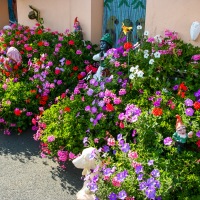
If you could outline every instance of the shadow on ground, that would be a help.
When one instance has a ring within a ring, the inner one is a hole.
[[[33,140],[33,136],[34,132],[31,130],[29,130],[20,135],[14,134],[9,136],[5,135],[0,130],[0,157],[2,162],[4,158],[6,164],[6,159],[11,159],[17,163],[22,163],[19,165],[23,168],[26,165],[31,165],[32,167],[40,165],[41,167],[41,171],[39,173],[42,173],[42,169],[43,171],[48,170],[47,175],[51,177],[53,184],[59,183],[61,189],[66,191],[67,189],[69,195],[76,195],[77,191],[81,189],[83,182],[81,179],[81,174],[82,170],[76,169],[70,161],[67,165],[65,170],[59,167],[57,163],[49,159],[44,159],[40,158],[39,142]],[[13,170],[15,170],[16,166],[13,166]],[[36,171],[34,173],[38,172]],[[46,176],[46,174],[43,175]],[[44,179],[45,182],[45,176]]]

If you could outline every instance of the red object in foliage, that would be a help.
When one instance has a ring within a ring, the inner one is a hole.
[[[114,106],[113,105],[108,103],[107,105],[106,103],[106,109],[109,113],[110,112],[114,111]]]
[[[200,102],[195,102],[194,105],[193,105],[196,110],[199,110],[200,108]]]
[[[132,43],[128,42],[127,41],[124,45],[124,49],[127,50],[133,47]]]
[[[70,107],[66,107],[65,106],[64,111],[69,112],[71,111]]]
[[[199,149],[200,147],[200,141],[199,139],[196,143],[198,147]]]
[[[16,116],[20,116],[21,114],[21,110],[17,108],[15,108],[14,113]]]
[[[163,112],[161,108],[155,108],[152,110],[152,114],[155,116],[160,116],[164,113]]]
[[[79,80],[80,80],[84,77],[80,74],[79,73],[77,77],[78,79]]]

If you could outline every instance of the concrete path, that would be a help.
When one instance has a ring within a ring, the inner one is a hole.
[[[8,136],[4,135],[0,131],[0,200],[76,200],[75,195],[77,191],[81,189],[83,183],[81,179],[81,170],[76,169],[70,162],[66,170],[59,168],[57,163],[47,158],[43,159],[39,157],[39,143],[34,141],[32,137],[34,132],[28,131],[27,133],[23,133],[21,136],[15,135]]]

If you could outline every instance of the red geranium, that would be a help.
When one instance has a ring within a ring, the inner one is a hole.
[[[77,65],[76,67],[75,65],[73,68],[74,71],[77,71],[78,69]]]
[[[156,107],[152,110],[152,114],[155,116],[161,116],[163,114],[163,110],[160,108],[156,108]]]
[[[77,77],[78,79],[79,80],[80,80],[84,77],[80,74],[79,73]]]
[[[199,149],[200,147],[200,141],[199,139],[196,143],[198,147]]]
[[[72,64],[71,63],[71,61],[70,60],[66,60],[65,64],[68,65]]]
[[[183,83],[182,82],[179,86],[179,89],[183,91],[187,91],[188,90],[187,86]]]
[[[108,103],[107,105],[106,103],[106,109],[109,113],[110,112],[114,111],[114,106],[112,104]]]
[[[193,105],[196,110],[199,110],[200,108],[200,102],[195,102],[194,105]]]
[[[15,108],[14,113],[16,116],[20,116],[22,112],[19,108]]]
[[[43,46],[43,41],[39,41],[38,44],[38,46]]]
[[[72,40],[71,40],[67,43],[70,45],[74,45],[74,41]]]
[[[127,41],[124,45],[124,49],[127,50],[133,47],[132,43],[128,42]]]
[[[64,111],[69,112],[71,111],[70,107],[66,107],[65,106]]]

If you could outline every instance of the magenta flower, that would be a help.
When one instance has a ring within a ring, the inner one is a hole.
[[[76,53],[77,55],[81,55],[82,53],[82,51],[81,50],[77,50]]]
[[[119,90],[119,95],[122,96],[126,94],[126,90],[122,88],[122,89]]]
[[[68,152],[67,151],[59,150],[57,153],[59,161],[61,161],[65,162],[67,160],[68,156]]]
[[[168,146],[170,146],[171,145],[173,141],[171,137],[168,137],[164,139],[164,144]]]
[[[200,60],[200,54],[197,54],[192,56],[192,60],[196,61]]]

